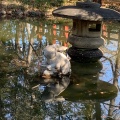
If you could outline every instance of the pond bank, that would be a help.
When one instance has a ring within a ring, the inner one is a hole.
[[[13,1],[12,3],[8,1],[1,1],[0,4],[0,18],[22,18],[31,17],[42,18],[47,17],[51,17],[52,15],[53,8],[52,8],[49,10],[40,10],[27,5],[22,5],[24,4]]]
[[[35,25],[39,21],[50,23],[64,23],[62,22],[66,23],[67,21],[67,23],[71,21],[72,20],[66,19],[64,19],[59,17],[55,17],[52,15],[52,11],[57,8],[55,7],[54,7],[48,10],[44,11],[37,9],[30,8],[30,6],[24,6],[21,4],[19,4],[13,1],[12,3],[8,3],[7,1],[7,3],[4,1],[0,1],[0,21],[5,20],[21,20],[25,22],[28,22],[33,24],[33,20]]]

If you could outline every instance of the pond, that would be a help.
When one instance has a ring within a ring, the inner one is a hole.
[[[105,40],[105,44],[100,48],[103,52],[103,57],[99,61],[90,63],[82,63],[71,61],[72,71],[71,76],[64,76],[60,78],[49,78],[45,79],[40,76],[40,66],[42,59],[42,52],[43,48],[47,45],[54,44],[58,44],[69,47],[72,46],[66,41],[69,35],[69,31],[72,25],[71,22],[67,23],[49,23],[43,20],[35,22],[28,22],[21,20],[2,20],[0,23],[0,120],[119,120],[120,118],[120,42],[120,23],[116,23],[104,22],[102,25],[102,36]]]

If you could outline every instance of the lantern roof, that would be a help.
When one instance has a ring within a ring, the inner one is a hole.
[[[72,6],[64,6],[57,9],[52,12],[53,15],[59,17],[74,19],[84,20],[95,21],[110,20],[115,20],[119,21],[120,19],[120,13],[114,10],[106,8],[101,8],[100,4],[93,2],[85,1],[87,2],[76,2],[76,5]]]

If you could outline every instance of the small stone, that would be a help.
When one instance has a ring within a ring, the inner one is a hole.
[[[0,13],[1,15],[5,15],[6,13],[6,11],[5,10],[1,10]]]
[[[13,14],[12,13],[12,11],[7,11],[6,13],[9,15]]]
[[[104,94],[104,92],[99,92],[102,94]]]
[[[28,11],[25,11],[24,10],[23,15],[28,16],[29,15]]]

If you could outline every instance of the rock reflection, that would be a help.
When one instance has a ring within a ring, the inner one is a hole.
[[[70,78],[66,76],[61,77],[63,78],[57,78],[54,80],[55,82],[47,84],[47,86],[46,86],[44,91],[42,93],[41,99],[46,102],[61,101],[66,100],[61,96],[58,97],[58,95],[64,91],[68,86],[70,82]]]
[[[116,87],[113,85],[109,83],[99,80],[99,73],[102,69],[102,65],[99,61],[95,63],[91,63],[91,66],[90,63],[86,64],[88,63],[83,64],[75,62],[72,63],[72,71],[71,78],[72,84],[62,93],[61,93],[64,97],[69,98],[69,99],[74,101],[79,100],[85,99],[90,100],[106,101],[110,99],[115,97],[116,96],[118,91]],[[74,97],[71,95],[74,94]]]

